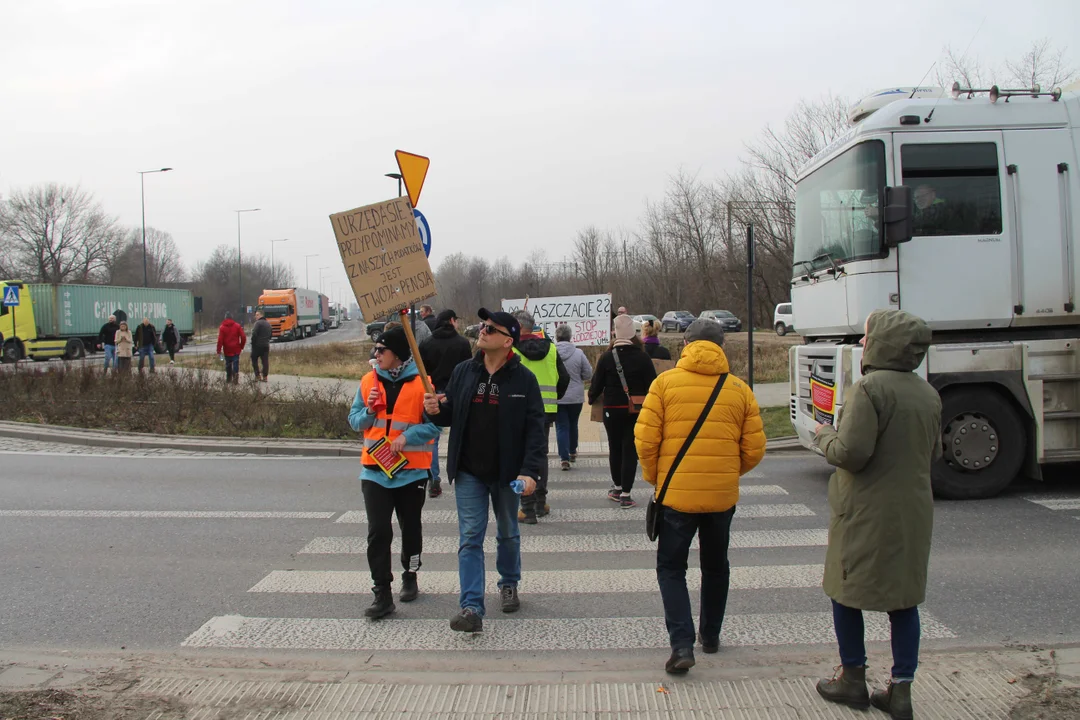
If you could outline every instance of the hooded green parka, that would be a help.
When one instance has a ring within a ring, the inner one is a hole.
[[[923,362],[932,334],[923,320],[902,310],[875,311],[868,320],[862,367],[864,376],[848,389],[836,429],[826,426],[817,433],[816,444],[836,471],[829,481],[828,494],[831,516],[823,586],[827,595],[844,606],[871,611],[890,611],[914,607],[924,602],[933,525],[933,500],[931,486],[931,465],[941,454],[940,416],[941,402],[937,391],[912,372]]]

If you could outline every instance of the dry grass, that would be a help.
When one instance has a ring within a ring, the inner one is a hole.
[[[764,426],[766,437],[770,439],[784,437],[790,437],[795,435],[795,431],[791,423],[789,410],[785,407],[768,407],[760,410]]]
[[[349,403],[332,392],[313,387],[296,396],[250,381],[237,385],[224,384],[219,375],[195,372],[121,375],[102,373],[97,367],[30,368],[0,373],[0,419],[89,428],[172,435],[356,439],[347,421]]]
[[[272,345],[270,352],[270,371],[272,375],[292,375],[338,379],[359,379],[371,369],[368,360],[373,343],[362,341],[358,342],[339,342],[305,346]],[[215,370],[224,370],[224,365],[217,355],[201,354],[185,356],[177,355],[177,363],[185,367]],[[241,371],[246,373],[251,367],[249,350],[245,350],[240,357]]]
[[[762,333],[762,339],[755,333],[754,352],[754,383],[766,383],[785,382],[789,379],[788,372],[788,349],[794,342],[788,339]],[[729,362],[731,373],[743,379],[748,378],[748,343],[746,334],[729,334],[725,340],[724,350]],[[667,334],[661,337],[661,343],[670,350],[673,359],[680,359],[683,346],[681,335]],[[583,348],[593,367],[606,348],[600,347]]]

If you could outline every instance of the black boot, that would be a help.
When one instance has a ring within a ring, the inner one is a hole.
[[[404,572],[402,576],[402,586],[399,598],[401,602],[411,602],[417,599],[418,593],[417,574],[414,572]]]
[[[678,648],[672,650],[672,653],[665,665],[666,672],[670,674],[685,674],[692,667],[696,664],[692,648]]]
[[[390,587],[374,587],[373,590],[375,597],[371,606],[365,610],[365,616],[374,620],[379,619],[394,612],[396,607],[393,601],[392,593]]]
[[[871,697],[871,703],[874,707],[889,713],[892,720],[913,720],[913,711],[911,697],[912,682],[895,683],[891,682],[886,690],[875,690]]]
[[[857,709],[864,710],[870,708],[870,699],[865,677],[866,671],[866,666],[841,666],[841,671],[830,680],[820,680],[817,685],[817,692],[828,701],[849,706]]]

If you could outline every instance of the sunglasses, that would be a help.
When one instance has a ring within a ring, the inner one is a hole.
[[[488,334],[499,334],[504,336],[512,338],[513,336],[511,334],[499,329],[495,325],[488,323],[484,323],[481,327],[481,332]]]
[[[389,349],[385,347],[378,347],[377,345],[374,349],[374,353],[376,356],[380,355],[385,352]]]

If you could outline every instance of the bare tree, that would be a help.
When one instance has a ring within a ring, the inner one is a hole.
[[[49,183],[13,192],[10,198],[0,206],[0,243],[4,248],[9,272],[28,280],[43,282],[92,282],[104,279],[108,268],[108,262],[121,242],[123,233],[115,218],[108,216],[93,196],[77,187]]]
[[[187,276],[187,272],[180,259],[179,250],[171,234],[148,226],[146,230],[146,276],[148,284],[153,287],[169,284],[184,282]],[[108,280],[111,285],[143,285],[143,249],[141,228],[133,228],[128,231],[124,242],[109,262]]]
[[[1068,84],[1077,77],[1077,68],[1068,62],[1065,48],[1056,49],[1048,37],[1033,42],[1029,50],[1016,61],[1006,60],[1005,65],[1008,74],[1006,80],[1009,85],[1019,88],[1030,88],[1036,85],[1047,91]]]
[[[602,257],[603,239],[599,230],[594,226],[590,226],[579,231],[574,243],[573,257],[587,286],[595,292],[601,287],[603,275],[602,271],[603,263]]]
[[[935,76],[938,86],[949,90],[955,81],[963,87],[972,88],[988,87],[987,82],[994,74],[993,69],[981,64],[977,57],[970,56],[966,53],[959,54],[950,46],[946,44],[936,64]]]

